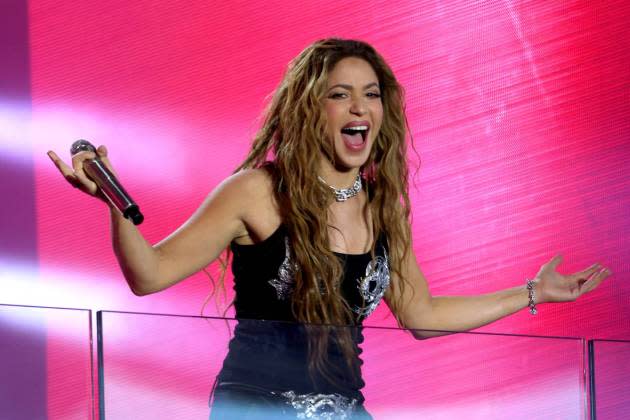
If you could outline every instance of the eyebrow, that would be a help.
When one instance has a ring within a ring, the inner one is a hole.
[[[335,88],[339,87],[348,90],[352,90],[353,86],[348,84],[337,84],[332,86],[327,90],[329,91]],[[379,83],[373,82],[364,86],[363,89],[366,90],[373,87],[377,87],[380,89]]]

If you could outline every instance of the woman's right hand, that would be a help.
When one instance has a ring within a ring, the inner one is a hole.
[[[85,193],[98,198],[108,204],[109,202],[99,189],[96,183],[91,180],[86,174],[83,168],[84,161],[98,157],[115,176],[115,172],[107,156],[107,151],[106,146],[102,145],[97,148],[96,153],[87,151],[83,151],[76,154],[72,157],[72,168],[67,164],[52,150],[46,153],[69,184],[75,188],[79,189]]]

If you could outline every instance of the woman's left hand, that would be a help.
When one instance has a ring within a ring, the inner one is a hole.
[[[611,271],[597,263],[581,271],[567,275],[562,275],[556,271],[557,266],[561,263],[562,257],[558,255],[542,266],[535,279],[536,283],[536,303],[573,301],[582,295],[589,292],[595,288],[606,278],[611,275]]]

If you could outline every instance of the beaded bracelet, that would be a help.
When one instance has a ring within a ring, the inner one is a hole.
[[[528,305],[530,312],[533,315],[537,314],[536,304],[535,299],[535,291],[534,287],[535,283],[533,280],[528,279],[527,282],[527,286],[529,302]]]

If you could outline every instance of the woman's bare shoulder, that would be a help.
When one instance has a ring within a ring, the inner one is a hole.
[[[271,175],[267,169],[261,168],[256,168],[252,169],[244,169],[232,175],[222,183],[233,192],[243,196],[246,201],[255,200],[255,199],[272,195],[273,187],[273,183]]]
[[[242,170],[233,175],[226,180],[232,195],[238,196],[237,200],[240,204],[242,218],[246,231],[236,239],[237,243],[246,244],[254,243],[270,235],[281,224],[281,218],[274,194],[273,178],[269,169],[264,168]]]
[[[231,176],[245,182],[256,184],[259,186],[263,183],[271,183],[271,174],[269,169],[262,167],[264,168],[256,168],[244,169],[239,171]]]

